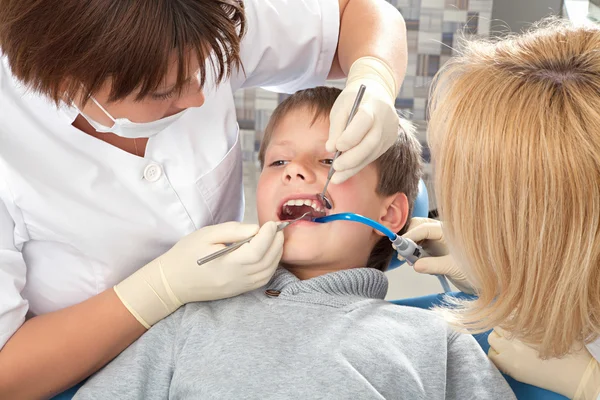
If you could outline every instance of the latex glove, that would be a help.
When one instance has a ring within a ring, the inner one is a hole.
[[[431,256],[420,259],[413,266],[414,270],[419,273],[447,276],[454,285],[461,291],[466,293],[473,294],[475,290],[469,282],[466,275],[456,263],[454,259],[449,253],[443,234],[441,221],[425,218],[412,218],[408,230],[402,237],[410,239],[422,246],[425,251]],[[397,257],[402,260],[401,256]]]
[[[327,151],[334,152],[338,150],[343,152],[336,160],[333,165],[335,172],[332,178],[331,182],[335,184],[341,183],[354,175],[371,162],[375,160],[393,145],[397,139],[399,126],[399,119],[395,106],[395,101],[399,87],[396,82],[392,70],[382,61],[373,57],[364,57],[355,61],[350,68],[346,86],[335,102],[330,114],[330,128],[329,139],[326,144]],[[361,84],[366,85],[366,90],[359,108],[350,125],[345,129],[350,112]]]
[[[114,287],[117,294],[123,303],[139,322],[147,328],[172,313],[184,304],[197,301],[207,301],[231,297],[266,285],[276,270],[283,251],[283,232],[277,232],[277,224],[269,221],[259,229],[258,225],[229,222],[203,228],[183,238],[171,249],[148,264]],[[197,265],[197,260],[223,248],[225,243],[230,243],[245,239],[258,232],[252,240],[235,251],[202,265]]]
[[[537,350],[516,339],[509,339],[506,331],[496,327],[488,337],[488,341],[491,347],[488,353],[489,357],[501,371],[519,381],[549,390],[573,399],[596,400],[600,394],[600,366],[582,343],[575,347],[576,351],[562,358],[544,360],[540,359]]]

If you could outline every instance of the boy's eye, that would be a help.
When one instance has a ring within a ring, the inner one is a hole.
[[[331,166],[333,162],[333,159],[324,159],[319,161],[322,162],[320,163]]]
[[[287,161],[283,160],[277,160],[268,165],[271,167],[283,166],[286,165]]]

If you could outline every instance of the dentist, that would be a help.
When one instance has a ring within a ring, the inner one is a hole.
[[[230,297],[260,287],[269,281],[281,256],[283,238],[272,223],[261,227],[239,223],[243,210],[242,161],[233,91],[260,86],[287,93],[321,84],[328,78],[348,77],[348,81],[331,114],[331,131],[327,149],[345,151],[335,164],[334,184],[343,182],[385,151],[395,141],[398,119],[393,105],[407,66],[405,23],[397,10],[382,0],[128,0],[18,0],[0,0],[0,398],[46,398],[79,382],[106,364],[153,325],[185,303]],[[255,239],[232,254],[200,267],[195,261],[228,243],[259,232]],[[342,131],[360,84],[369,88],[349,129]]]

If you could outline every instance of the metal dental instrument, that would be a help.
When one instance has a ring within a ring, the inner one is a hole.
[[[202,265],[216,259],[220,257],[236,250],[246,243],[250,242],[256,235],[252,235],[252,236],[246,239],[230,244],[222,249],[197,260],[197,265]],[[293,220],[290,220],[279,223],[277,228],[277,232],[281,231],[287,227],[291,224],[300,220],[304,218],[310,214],[310,212],[306,212],[301,216]]]
[[[369,226],[379,231],[388,237],[397,253],[405,259],[408,264],[412,266],[419,258],[430,257],[424,249],[411,240],[400,236],[395,233],[382,224],[361,215],[353,213],[339,213],[317,218],[313,218],[313,222],[324,223],[343,220],[361,223]],[[435,275],[438,279],[445,293],[452,291],[447,279],[444,275]]]
[[[332,164],[329,170],[326,182],[322,193],[316,195],[322,202],[327,209],[332,209],[333,205],[331,201],[326,197],[326,191],[329,183],[335,171],[332,165],[341,153],[340,151],[336,151],[333,159]],[[360,85],[356,98],[349,115],[345,129],[347,129],[355,115],[362,100],[364,93],[366,89],[365,85]]]

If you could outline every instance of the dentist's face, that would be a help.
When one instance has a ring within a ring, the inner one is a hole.
[[[329,129],[329,120],[320,118],[311,126],[313,112],[298,108],[287,114],[275,128],[265,154],[264,168],[259,179],[257,191],[257,207],[260,224],[270,220],[289,220],[309,211],[313,217],[332,213],[353,212],[377,220],[382,208],[383,198],[376,194],[378,178],[376,167],[372,164],[341,185],[328,185],[327,197],[333,201],[333,210],[326,210],[315,194],[322,192],[334,154],[325,150]],[[352,222],[340,221],[322,224],[302,220],[285,229],[285,242],[282,262],[287,265],[300,266],[315,266],[333,270],[365,266],[372,248],[380,237],[369,227]]]
[[[174,89],[177,78],[177,57],[173,54],[169,69],[160,88],[153,93],[140,100],[137,99],[137,90],[125,98],[114,102],[109,102],[111,84],[110,80],[105,83],[93,97],[115,118],[126,118],[133,122],[143,123],[155,121],[178,113],[188,108],[203,106],[205,100],[203,91],[200,85],[196,71],[199,71],[199,61],[194,57],[190,57],[188,71],[193,72],[182,91],[178,93]],[[83,109],[79,108],[84,114],[103,125],[110,127],[114,124],[109,117],[92,101],[88,101]]]

